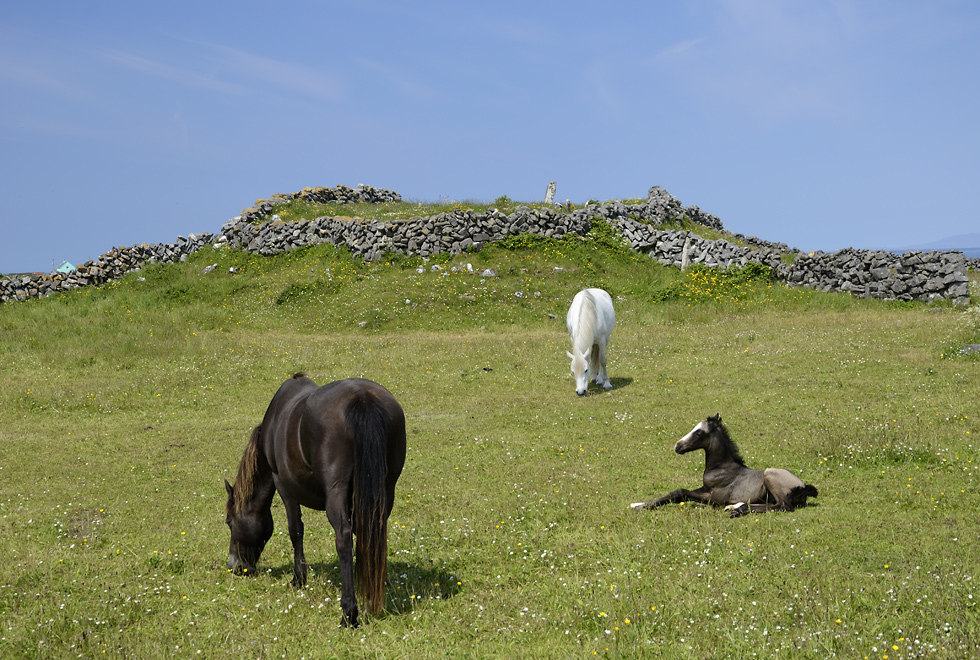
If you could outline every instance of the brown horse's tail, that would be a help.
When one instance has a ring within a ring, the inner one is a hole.
[[[387,474],[387,450],[390,416],[383,404],[372,392],[357,392],[347,410],[346,418],[355,438],[355,464],[353,482],[353,530],[356,537],[355,554],[355,579],[366,602],[367,610],[373,614],[379,613],[384,606],[387,569],[387,506],[388,496],[386,492]]]

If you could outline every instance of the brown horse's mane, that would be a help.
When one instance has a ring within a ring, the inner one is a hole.
[[[237,516],[242,514],[253,495],[256,476],[257,476],[259,455],[261,451],[261,423],[253,431],[245,449],[234,485],[234,502],[233,509],[227,512]],[[305,372],[301,371],[293,374],[292,379],[300,379],[308,376]]]
[[[260,451],[261,433],[261,425],[258,425],[253,431],[245,449],[234,485],[234,509],[230,513],[237,515],[244,513],[247,503],[252,499],[255,479],[258,468],[258,459]]]

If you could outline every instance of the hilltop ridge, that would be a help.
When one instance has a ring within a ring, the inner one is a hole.
[[[602,203],[591,201],[578,209],[570,204],[518,204],[501,197],[497,206],[484,205],[484,210],[475,210],[461,203],[425,216],[411,213],[427,208],[421,205],[391,208],[402,200],[396,192],[362,185],[355,188],[307,188],[297,193],[260,201],[223,225],[220,234],[192,234],[173,243],[117,248],[71,272],[0,280],[0,302],[24,300],[92,284],[104,284],[151,263],[186,259],[188,254],[204,248],[220,249],[229,247],[269,256],[304,246],[326,242],[349,249],[355,257],[374,262],[388,253],[426,257],[441,253],[458,254],[516,235],[531,234],[558,240],[570,234],[585,236],[597,221],[610,225],[632,249],[668,266],[685,267],[690,264],[719,268],[757,263],[771,269],[774,279],[787,284],[887,300],[951,301],[955,305],[969,304],[967,268],[976,265],[959,252],[912,251],[900,256],[886,251],[846,249],[835,253],[804,253],[793,247],[728,232],[719,218],[694,206],[686,207],[659,185],[650,188],[646,198]],[[302,216],[288,222],[280,218],[297,203],[307,204],[303,209],[327,213],[310,220]],[[342,214],[354,203],[365,217]]]

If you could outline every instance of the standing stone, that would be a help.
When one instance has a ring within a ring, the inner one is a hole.
[[[682,251],[681,268],[682,271],[686,270],[689,264],[690,235],[688,235],[685,239]]]
[[[556,191],[556,182],[552,181],[548,185],[545,198],[545,204],[550,205],[554,203],[554,199]]]

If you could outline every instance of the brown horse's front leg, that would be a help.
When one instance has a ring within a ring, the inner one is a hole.
[[[665,496],[652,501],[631,504],[632,509],[650,509],[670,504],[674,504],[686,501],[710,502],[709,491],[702,487],[696,490],[678,489],[671,492]]]
[[[302,520],[301,507],[292,498],[282,497],[287,515],[289,536],[294,550],[294,577],[292,584],[297,587],[305,586],[307,578],[307,566],[305,558],[303,541],[304,537],[304,525]]]

